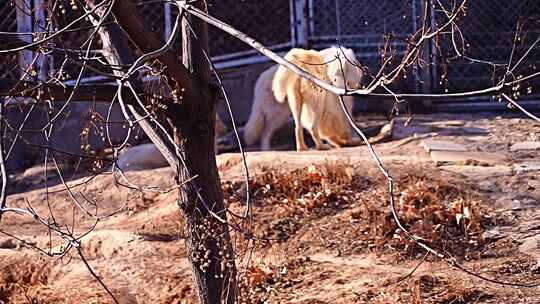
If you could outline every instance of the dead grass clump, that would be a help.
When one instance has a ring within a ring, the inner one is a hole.
[[[325,163],[287,172],[268,168],[253,179],[251,184],[255,235],[271,240],[287,241],[301,230],[304,237],[303,242],[314,243],[345,254],[366,251],[384,252],[390,250],[404,257],[414,254],[417,249],[399,230],[388,207],[387,184],[380,176],[370,180],[365,168],[357,167],[344,163]],[[427,170],[405,169],[397,176],[396,203],[397,212],[402,223],[410,232],[427,244],[440,251],[445,251],[464,258],[476,258],[477,249],[483,245],[482,233],[489,221],[484,208],[480,205],[481,198],[476,196],[470,187],[436,176],[426,174]],[[241,188],[240,184],[224,183],[223,187],[229,206],[242,206],[245,188]]]
[[[494,297],[493,296],[461,280],[455,280],[447,277],[424,274],[423,275],[415,276],[397,284],[384,287],[374,287],[363,293],[359,293],[357,303],[389,304],[393,303],[430,304],[456,304],[475,303],[482,300]]]
[[[330,201],[336,201],[336,194],[346,189],[361,191],[367,187],[366,179],[355,173],[354,167],[348,164],[342,163],[326,163],[322,165],[312,165],[308,167],[287,172],[283,172],[279,170],[267,168],[262,169],[263,173],[255,178],[251,186],[253,190],[252,196],[256,202],[264,202],[264,204],[275,202],[286,204],[296,211],[303,212],[308,212],[321,207],[326,207]],[[229,185],[224,187],[228,199],[234,200],[237,193],[231,193],[231,189],[237,190]]]
[[[473,286],[467,286],[467,284],[460,280],[455,280],[445,277],[438,277],[430,275],[422,275],[409,282],[408,287],[411,289],[413,298],[413,303],[434,304],[462,304],[474,302],[483,299],[490,298],[491,296],[483,291]]]
[[[489,296],[482,291],[474,287],[469,287],[462,281],[454,280],[444,277],[438,277],[430,275],[422,275],[408,282],[408,287],[411,291],[413,303],[418,304],[427,304],[431,303],[436,304],[461,304],[470,303]]]
[[[278,295],[287,289],[292,287],[297,283],[301,282],[302,268],[305,263],[310,259],[303,257],[287,259],[283,265],[271,265],[261,262],[253,263],[243,271],[239,272],[238,279],[240,291],[240,295],[239,304],[258,304],[269,303],[269,298],[273,295]]]
[[[33,299],[32,293],[33,294],[47,285],[48,271],[47,267],[32,262],[32,258],[28,257],[29,260],[11,259],[3,259],[2,266],[0,270],[0,303],[27,303]]]
[[[252,204],[257,207],[254,210],[254,217],[260,229],[255,229],[262,232],[265,238],[276,239],[284,242],[292,235],[307,221],[311,219],[333,214],[345,208],[353,199],[354,194],[366,190],[369,180],[355,173],[354,167],[341,163],[327,163],[321,166],[315,165],[289,172],[284,172],[266,168],[263,173],[252,180],[251,191]],[[225,198],[231,207],[243,203],[245,189],[236,183],[227,182],[222,185]]]
[[[424,242],[438,248],[443,248],[447,251],[457,255],[467,257],[470,250],[483,245],[482,233],[487,220],[478,200],[469,193],[460,191],[458,187],[441,180],[431,182],[421,179],[407,186],[399,195],[399,199],[397,203],[398,214],[402,222],[410,232]],[[402,244],[403,235],[395,234],[392,242],[397,246],[408,248],[410,243]]]

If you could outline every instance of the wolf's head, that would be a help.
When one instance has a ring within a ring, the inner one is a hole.
[[[333,85],[351,90],[360,88],[363,76],[362,68],[359,62],[356,58],[353,50],[348,48],[334,46],[330,48],[322,50],[321,53],[327,63],[328,75]]]

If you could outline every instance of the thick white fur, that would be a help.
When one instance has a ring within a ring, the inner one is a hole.
[[[338,96],[315,85],[308,80],[299,76],[285,67],[281,66],[276,69],[272,84],[272,90],[278,103],[283,103],[287,101],[295,122],[295,133],[297,150],[307,150],[303,135],[303,127],[309,131],[318,149],[325,149],[321,139],[325,140],[335,147],[341,147],[351,144],[351,130],[346,115],[342,111]],[[293,49],[284,57],[288,60],[321,79],[330,82],[336,86],[354,89],[359,87],[363,76],[362,70],[355,65],[357,61],[352,50],[334,47],[320,52],[311,50]],[[352,97],[345,97],[346,108],[350,112],[352,108]]]
[[[279,65],[276,65],[269,68],[260,75],[256,82],[254,90],[254,97],[251,112],[248,121],[244,127],[244,133],[243,134],[246,145],[250,146],[255,144],[261,138],[261,150],[270,150],[272,135],[280,128],[286,125],[291,115],[291,112],[288,105],[277,102],[272,91],[272,80]]]
[[[124,152],[119,155],[116,165],[123,171],[140,170],[152,169],[167,166],[168,164],[163,156],[155,146],[151,143],[147,144],[144,144],[128,148]]]
[[[276,65],[269,68],[259,76],[255,86],[253,103],[251,112],[247,123],[244,128],[244,140],[247,145],[254,145],[260,137],[261,146],[261,150],[270,150],[272,137],[277,130],[287,124],[291,115],[291,111],[288,104],[278,102],[275,97],[272,91],[272,81],[279,65]],[[354,53],[351,49],[345,48],[331,47],[318,52],[324,57],[325,62],[336,61],[334,64],[329,67],[329,75],[336,75],[341,77],[335,77],[334,84],[339,86],[343,86],[343,75],[337,61],[335,56],[339,56],[343,70],[346,74],[347,83],[347,88],[357,88],[362,78],[362,71],[351,63],[358,64]],[[351,113],[353,101],[353,97],[347,96],[343,98],[347,109]],[[325,127],[325,134],[333,134],[330,132],[326,132],[328,128]],[[320,135],[327,140],[329,136]],[[337,109],[342,110],[338,102]]]

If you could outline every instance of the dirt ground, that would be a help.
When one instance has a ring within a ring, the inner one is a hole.
[[[528,119],[487,113],[470,115],[417,115],[404,127],[405,120],[396,120],[393,140],[375,145],[376,151],[396,181],[395,195],[397,212],[408,230],[427,244],[474,274],[466,273],[413,245],[396,226],[389,208],[387,183],[365,146],[324,151],[291,152],[248,152],[247,159],[252,177],[253,232],[261,240],[248,243],[240,237],[235,239],[236,252],[243,252],[237,262],[243,303],[507,303],[540,303],[540,288],[504,285],[487,281],[474,275],[514,284],[540,284],[540,149],[512,150],[512,144],[527,141],[540,141],[540,125]],[[82,250],[90,265],[122,303],[194,303],[190,266],[186,257],[181,215],[176,205],[176,193],[141,192],[117,186],[110,174],[95,178],[81,177],[68,181],[73,194],[98,204],[102,214],[124,207],[121,212],[98,223],[94,230],[82,238]],[[113,303],[89,272],[75,250],[62,257],[49,257],[4,234],[0,234],[0,303]],[[76,233],[82,233],[94,223],[76,211],[62,185],[50,186],[48,196],[41,187],[43,170],[41,166],[12,177],[12,184],[19,192],[8,196],[8,206],[26,208],[29,204],[45,218],[51,207],[57,222],[73,228]],[[225,153],[217,157],[226,202],[230,209],[239,212],[245,209],[242,157],[237,153]],[[0,229],[28,243],[44,248],[59,249],[62,243],[30,218],[8,212],[2,219]],[[458,161],[454,163],[436,162],[422,144],[427,139],[450,141],[463,147],[469,152],[487,152],[489,159]],[[128,172],[128,178],[134,185],[164,189],[172,186],[172,172],[166,168]],[[359,118],[359,123],[364,126],[381,123],[384,117],[372,116]]]

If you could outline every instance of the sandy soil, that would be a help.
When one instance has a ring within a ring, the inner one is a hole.
[[[253,180],[254,234],[273,240],[256,242],[251,255],[244,255],[239,261],[243,303],[540,303],[540,287],[518,287],[492,283],[461,271],[430,255],[411,276],[403,278],[422,261],[425,252],[407,242],[396,228],[388,208],[386,181],[375,165],[366,147],[356,147],[329,151],[281,152],[248,152],[247,159]],[[375,145],[376,150],[395,178],[399,211],[407,227],[439,251],[451,254],[462,265],[477,274],[497,280],[520,284],[540,283],[540,170],[517,170],[516,164],[538,162],[538,150],[511,151],[509,146],[520,141],[540,141],[540,126],[522,118],[479,115],[418,115],[405,127],[402,121],[396,121],[395,140]],[[81,177],[69,181],[73,194],[93,208],[92,202],[98,203],[100,215],[123,207],[121,212],[98,223],[94,230],[82,238],[81,248],[90,265],[122,303],[194,303],[190,266],[186,258],[181,215],[176,205],[176,192],[161,193],[132,190],[118,186],[109,174],[95,178]],[[50,257],[4,234],[0,234],[0,303],[113,303],[89,272],[75,250],[62,257]],[[92,220],[78,212],[61,183],[50,187],[48,196],[42,187],[42,168],[34,168],[13,178],[13,186],[20,192],[9,195],[8,202],[11,207],[25,208],[30,204],[37,213],[47,218],[50,206],[56,221],[80,234],[93,225]],[[438,133],[432,139],[447,140],[462,144],[470,151],[494,152],[504,157],[498,163],[487,165],[472,163],[437,166],[418,140],[402,140],[414,134]],[[58,249],[63,243],[28,217],[10,213],[3,216],[0,229],[40,248]],[[227,204],[231,209],[241,211],[244,197],[242,157],[236,153],[226,153],[217,157]],[[134,185],[164,189],[172,187],[172,172],[167,168],[128,172],[129,179]],[[381,123],[382,117],[363,117],[362,124]],[[235,245],[240,249],[247,245],[240,238]]]

